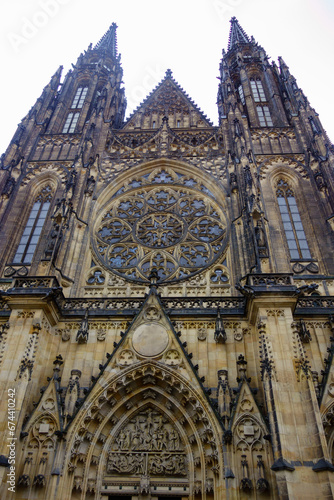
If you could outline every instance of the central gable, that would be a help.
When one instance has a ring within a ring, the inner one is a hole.
[[[170,70],[167,70],[165,77],[138,108],[132,114],[124,125],[123,130],[144,129],[158,129],[162,124],[164,116],[168,118],[168,123],[170,128],[212,128],[212,124],[174,79]]]

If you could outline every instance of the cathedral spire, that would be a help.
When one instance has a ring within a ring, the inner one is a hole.
[[[107,52],[108,52],[111,57],[116,58],[117,56],[117,38],[116,31],[117,27],[116,23],[112,23],[108,30],[99,41],[94,48],[95,49],[103,49]]]
[[[250,43],[250,39],[246,33],[240,25],[236,17],[232,17],[230,21],[231,25],[230,29],[228,45],[228,50],[231,50],[235,45],[240,44],[245,44]]]

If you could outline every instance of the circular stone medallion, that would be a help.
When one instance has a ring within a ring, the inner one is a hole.
[[[169,339],[167,331],[162,325],[153,322],[140,325],[134,332],[132,342],[133,346],[137,353],[143,356],[150,357],[156,356],[160,354],[167,348]]]

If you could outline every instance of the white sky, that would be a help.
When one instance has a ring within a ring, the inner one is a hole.
[[[166,69],[170,67],[176,80],[214,124],[218,124],[216,101],[220,60],[222,49],[227,47],[231,16],[236,16],[248,35],[253,35],[271,58],[277,61],[278,56],[282,56],[317,112],[332,141],[334,141],[333,104],[333,91],[334,69],[333,60],[334,38],[334,0],[167,0],[42,0],[2,0],[0,8],[0,27],[2,50],[2,71],[0,99],[0,154],[5,151],[19,123],[35,102],[59,65],[64,65],[64,74],[92,41],[94,46],[114,21],[118,26],[118,49],[121,54],[128,108],[127,115],[139,104],[164,76]]]

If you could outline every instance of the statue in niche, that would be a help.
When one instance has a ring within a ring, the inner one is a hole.
[[[259,252],[260,257],[264,257],[268,256],[268,252],[267,245],[266,237],[262,222],[261,220],[258,220],[255,229],[255,233],[256,241]]]
[[[76,337],[76,341],[79,343],[84,344],[82,343],[87,343],[89,334],[89,324],[88,320],[89,310],[88,307],[85,312],[85,314],[84,318],[81,323],[80,328],[77,333]]]
[[[66,180],[65,191],[67,200],[68,199],[72,199],[74,194],[76,183],[77,173],[73,165],[69,171],[68,170],[68,175]],[[77,161],[77,158],[74,160]]]
[[[15,179],[10,175],[7,179],[4,187],[2,193],[1,193],[3,197],[8,198],[9,198],[13,191],[16,183]]]
[[[59,248],[61,240],[62,234],[60,231],[60,225],[56,223],[55,223],[49,235],[47,247],[45,251],[45,259],[50,260],[53,254],[54,258],[56,258]]]
[[[84,192],[90,196],[92,195],[95,187],[95,183],[96,183],[95,179],[93,175],[89,176],[86,183],[86,188]]]

